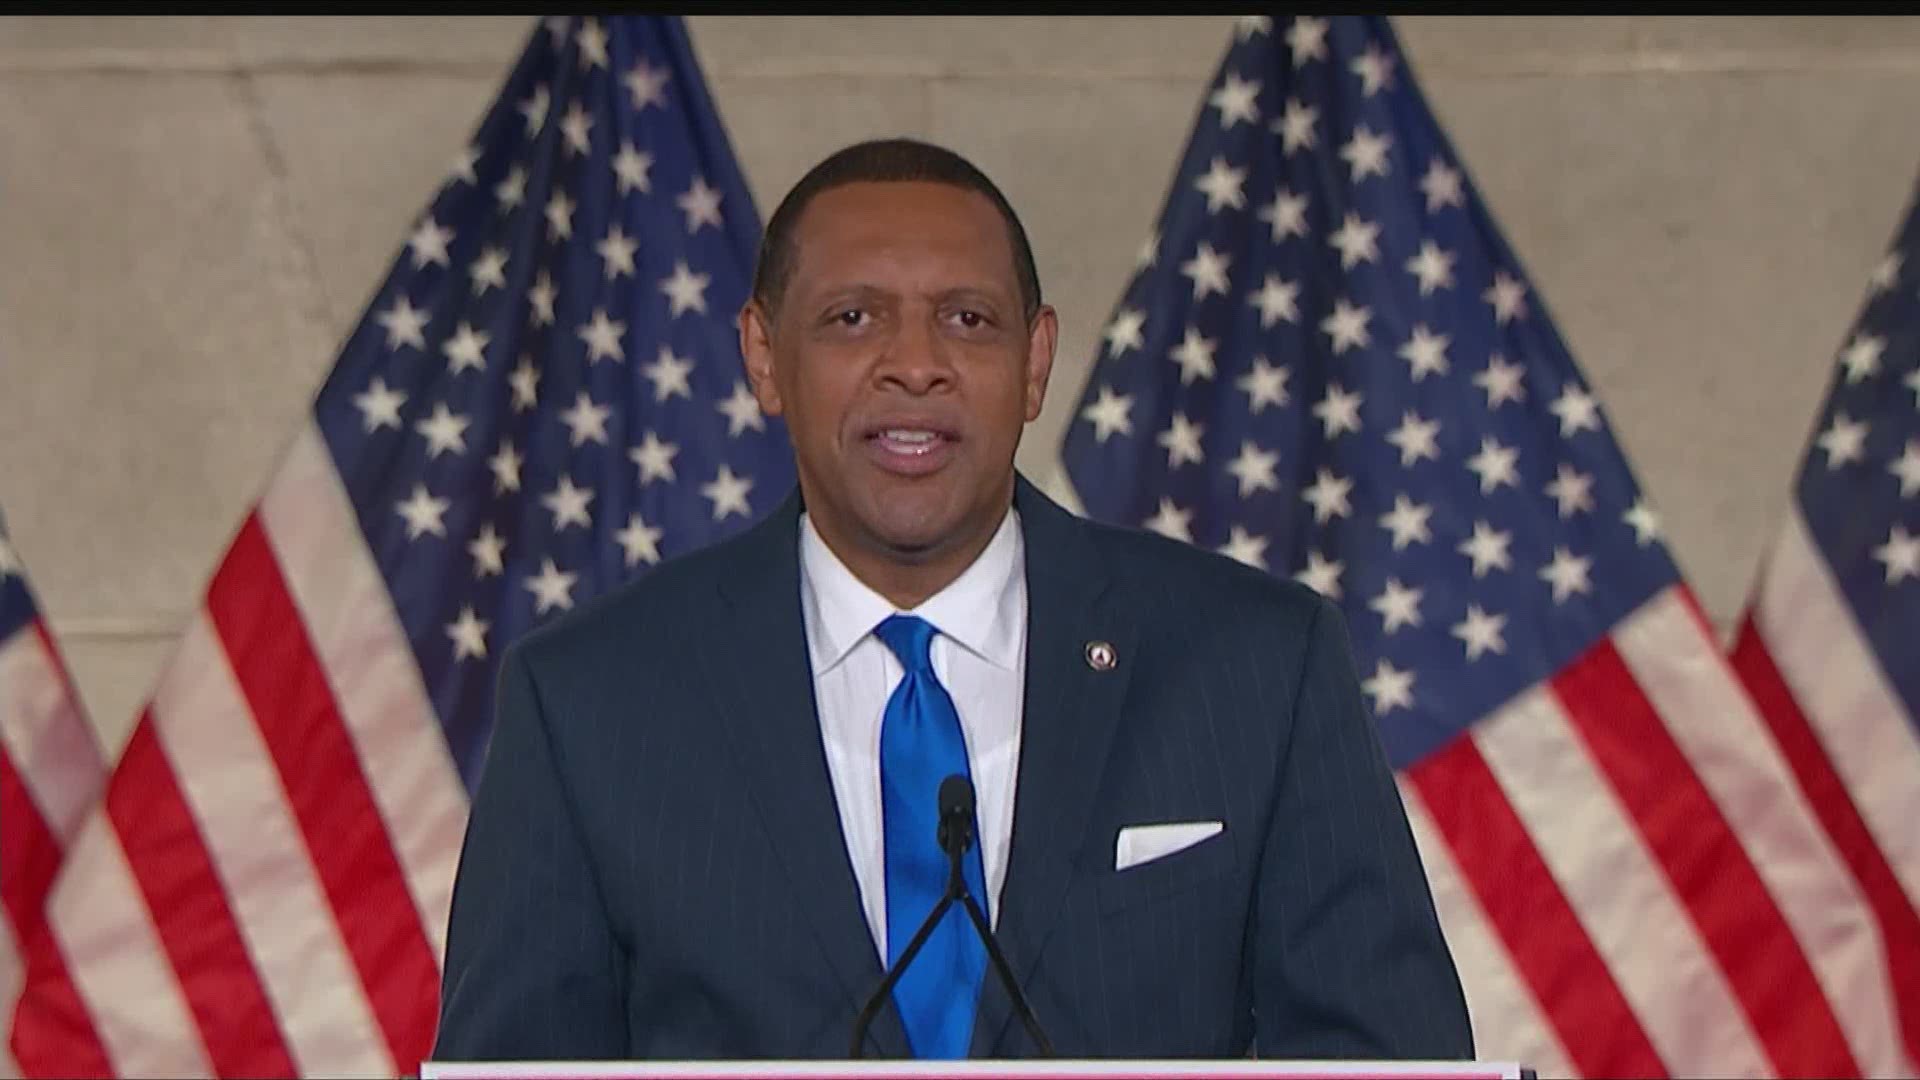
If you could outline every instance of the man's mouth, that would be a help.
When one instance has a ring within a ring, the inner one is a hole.
[[[891,453],[912,456],[920,456],[936,451],[945,440],[945,436],[940,432],[926,429],[902,428],[890,428],[877,433],[874,437],[884,449]]]
[[[887,471],[906,476],[920,476],[936,471],[950,459],[959,440],[955,432],[935,426],[907,423],[878,426],[868,432],[864,441],[872,460]]]

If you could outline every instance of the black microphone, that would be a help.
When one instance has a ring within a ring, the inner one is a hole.
[[[870,1025],[902,975],[915,958],[951,904],[960,900],[985,944],[991,960],[1027,1030],[1046,1057],[1055,1055],[1017,984],[979,908],[967,889],[962,869],[963,856],[974,840],[975,801],[973,787],[965,777],[955,773],[943,780],[938,793],[939,816],[936,841],[949,857],[949,878],[946,892],[923,922],[893,968],[863,1006],[855,1022],[849,1057],[860,1058]]]
[[[975,792],[966,776],[955,774],[947,777],[940,786],[939,799],[941,821],[939,839],[950,858],[950,894],[957,893],[986,948],[990,959],[1024,1027],[1044,1057],[1054,1057],[1055,1053],[1032,1011],[1013,974],[981,909],[966,887],[961,867],[964,854],[973,841],[973,827],[975,820]]]

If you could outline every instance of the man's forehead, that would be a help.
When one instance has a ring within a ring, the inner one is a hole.
[[[928,252],[958,264],[974,264],[1012,275],[1011,246],[1006,226],[992,202],[981,193],[953,185],[924,181],[859,182],[833,187],[813,197],[793,231],[798,277],[807,278],[832,272],[848,259],[901,259]]]
[[[815,195],[803,212],[794,233],[800,244],[842,241],[859,241],[892,236],[936,238],[977,236],[984,246],[1005,246],[1005,228],[992,202],[981,193],[953,185],[927,181],[904,182],[858,182],[837,186]]]

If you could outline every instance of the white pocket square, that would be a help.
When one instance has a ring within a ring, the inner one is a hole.
[[[1223,831],[1223,822],[1207,821],[1132,826],[1121,829],[1117,839],[1115,871],[1123,870],[1181,851]]]

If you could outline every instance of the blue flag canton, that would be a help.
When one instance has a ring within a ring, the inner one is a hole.
[[[9,538],[3,518],[0,518],[0,642],[4,642],[33,622],[37,614],[33,596],[27,584],[23,565]]]
[[[498,658],[519,635],[674,556],[741,531],[784,498],[795,477],[784,425],[760,412],[746,381],[734,317],[748,296],[761,225],[680,20],[660,17],[545,19],[431,206],[418,222],[320,394],[315,413],[399,614],[465,780],[474,783],[491,723]]]
[[[1342,605],[1362,669],[1364,687],[1395,766],[1409,765],[1594,646],[1623,616],[1678,578],[1659,531],[1595,399],[1430,112],[1385,19],[1299,17],[1284,23],[1246,18],[1212,82],[1165,204],[1110,321],[1063,447],[1064,466],[1090,516],[1160,532],[1299,580]]]
[[[1869,277],[1865,304],[1841,345],[1825,401],[1796,479],[1799,509],[1849,608],[1913,719],[1920,714],[1920,528],[1920,189],[1916,189],[1901,231]]]

